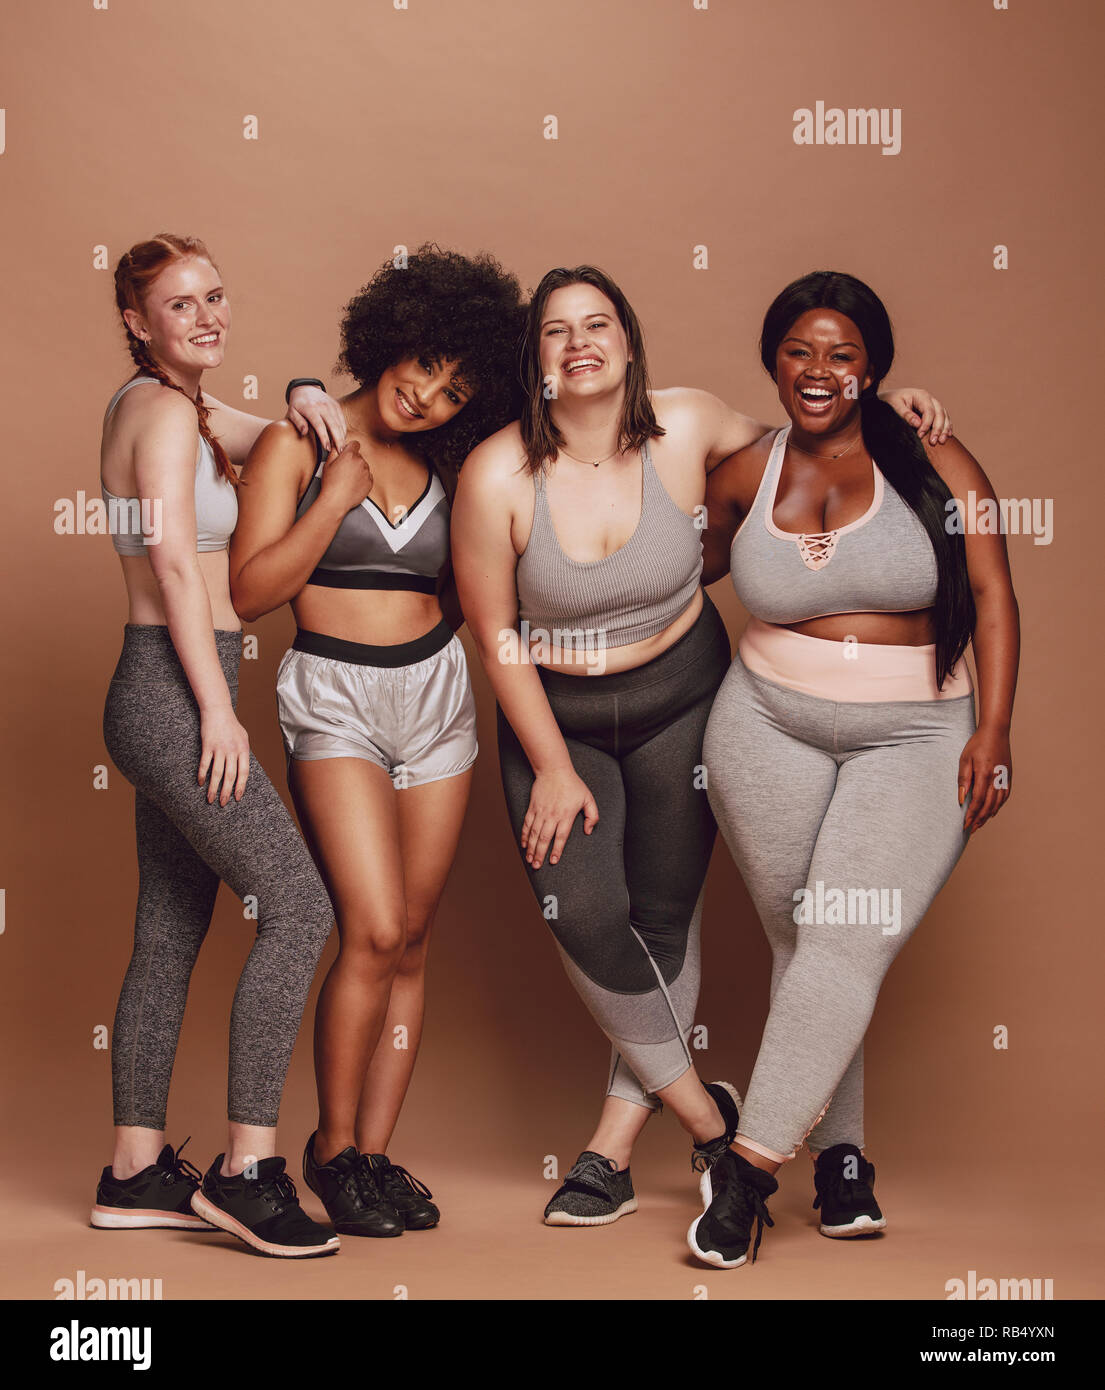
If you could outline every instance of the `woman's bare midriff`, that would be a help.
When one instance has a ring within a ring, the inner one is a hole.
[[[611,674],[643,666],[663,653],[691,628],[701,613],[703,605],[703,592],[700,586],[685,609],[668,627],[651,637],[635,643],[588,652],[561,652],[547,645],[541,646],[539,637],[531,645],[531,650],[536,653],[540,664],[546,668],[573,675]]]
[[[430,631],[441,621],[443,614],[436,596],[413,591],[399,590],[348,590],[308,584],[291,603],[298,628],[361,644],[387,646],[413,641]]]
[[[149,561],[145,556],[120,556],[129,602],[128,623],[167,626],[167,619],[162,602],[160,588]],[[225,548],[219,551],[197,552],[196,561],[207,588],[211,606],[213,627],[218,630],[241,630],[241,623],[230,599],[228,552]]]
[[[861,643],[878,645],[926,646],[935,642],[932,618],[934,609],[929,609],[890,613],[869,612],[828,615],[798,623],[781,625],[800,634],[831,641],[843,641],[850,637]]]

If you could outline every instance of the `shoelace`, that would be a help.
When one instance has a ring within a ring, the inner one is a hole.
[[[389,1201],[382,1185],[385,1176],[372,1165],[369,1154],[360,1154],[355,1171],[363,1204],[369,1208],[378,1206]]]
[[[386,1184],[392,1184],[392,1175],[394,1174],[399,1185],[405,1185],[414,1191],[427,1198],[432,1198],[432,1192],[420,1181],[401,1165],[396,1165],[389,1161],[381,1174],[381,1180]]]
[[[247,1181],[246,1195],[259,1200],[266,1200],[273,1206],[274,1214],[280,1214],[286,1203],[296,1203],[297,1193],[293,1179],[286,1171],[264,1180],[254,1179]]]
[[[181,1158],[182,1151],[190,1139],[189,1135],[180,1146],[176,1149],[161,1181],[163,1185],[167,1186],[174,1182],[190,1180],[197,1185],[202,1184],[203,1175],[198,1168],[189,1161]]]
[[[756,1232],[751,1263],[755,1263],[762,1236],[764,1224],[772,1228],[775,1224],[767,1209],[764,1198],[752,1184],[737,1176],[731,1176],[721,1190],[719,1208],[716,1214],[719,1220],[726,1225],[751,1226],[752,1220],[756,1221]]]
[[[843,1164],[824,1176],[818,1188],[813,1204],[814,1210],[819,1209],[822,1203],[822,1189],[831,1190],[833,1197],[839,1202],[846,1197],[852,1200],[861,1199],[873,1199],[872,1185],[875,1177],[874,1165],[862,1159],[856,1179],[845,1176]]]
[[[723,1135],[704,1144],[695,1144],[692,1150],[691,1166],[693,1171],[701,1173],[707,1171],[728,1148],[730,1140],[729,1135]]]
[[[605,1196],[609,1194],[610,1182],[614,1175],[612,1161],[597,1157],[579,1160],[570,1170],[565,1177],[563,1187],[572,1184],[585,1191],[595,1191]]]

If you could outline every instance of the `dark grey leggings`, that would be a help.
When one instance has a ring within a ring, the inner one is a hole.
[[[727,633],[714,605],[705,595],[703,610],[693,627],[657,658],[638,668],[602,676],[570,675],[541,669],[541,680],[576,770],[596,800],[601,820],[587,837],[577,816],[558,863],[529,871],[532,888],[555,938],[568,976],[615,1048],[608,1093],[653,1109],[659,1104],[652,1093],[678,1079],[692,1063],[687,1043],[699,990],[699,929],[703,884],[717,830],[701,777],[703,735],[712,701],[730,661]],[[517,847],[534,779],[526,754],[500,708],[498,716],[500,768]]]
[[[309,987],[334,919],[330,901],[315,866],[287,810],[254,755],[242,801],[208,805],[206,787],[198,784],[201,716],[166,627],[128,624],[104,710],[104,739],[117,769],[134,785],[139,881],[134,948],[117,1006],[112,1041],[114,1124],[162,1129],[190,975],[210,922],[220,878],[240,898],[256,897],[256,938],[239,979],[230,1020],[228,1115],[234,1123],[275,1126],[286,1073]],[[242,633],[216,630],[216,649],[235,704]]]

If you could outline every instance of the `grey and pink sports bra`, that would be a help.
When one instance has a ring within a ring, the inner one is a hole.
[[[238,505],[234,486],[219,474],[213,449],[201,434],[197,453],[194,494],[197,537],[196,552],[212,552],[226,549],[238,519]],[[131,556],[145,555],[148,536],[143,529],[143,513],[148,511],[137,498],[124,498],[112,493],[101,481],[101,494],[106,505],[108,528],[115,549],[120,555]],[[126,382],[112,397],[105,413],[105,423],[124,393],[136,385],[149,382],[161,385],[155,377],[143,375]]]
[[[347,513],[307,583],[334,588],[407,590],[435,594],[438,577],[448,562],[450,505],[443,484],[431,465],[425,488],[417,500],[393,523],[376,503],[367,498]],[[295,510],[298,521],[320,494],[322,475],[327,453],[315,435],[318,469]]]
[[[738,598],[751,615],[767,623],[788,625],[831,614],[858,612],[903,612],[927,609],[935,602],[938,577],[937,561],[925,527],[873,462],[873,497],[866,511],[852,522],[825,533],[794,533],[782,531],[774,524],[774,508],[790,425],[777,432],[753,505],[733,539],[730,552],[731,576]]]
[[[701,533],[695,523],[672,499],[655,470],[647,439],[642,447],[641,514],[636,528],[627,543],[609,555],[592,562],[577,562],[562,550],[553,525],[542,473],[534,474],[535,506],[529,541],[517,564],[516,577],[520,619],[533,630],[553,633],[552,644],[568,648],[585,645],[594,651],[628,645],[649,638],[670,625],[687,608],[699,586],[703,559]]]

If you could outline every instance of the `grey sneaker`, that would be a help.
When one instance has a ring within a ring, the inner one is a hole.
[[[624,1215],[635,1212],[638,1206],[628,1168],[618,1171],[614,1161],[592,1151],[583,1151],[544,1210],[544,1224],[556,1226],[592,1226],[610,1224]]]

